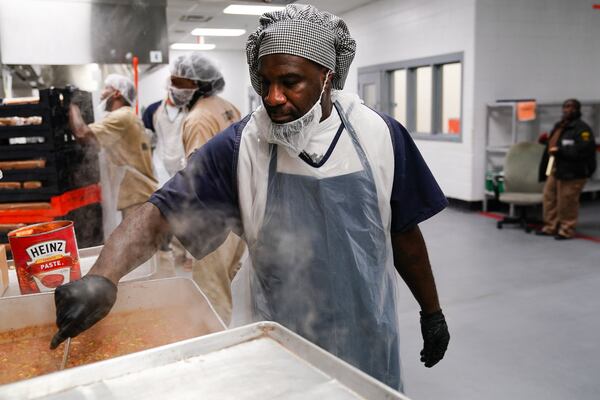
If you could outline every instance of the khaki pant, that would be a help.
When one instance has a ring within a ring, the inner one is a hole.
[[[172,251],[159,250],[155,255],[156,269],[151,279],[167,278],[176,276],[175,264]]]
[[[559,234],[566,237],[573,237],[575,233],[575,226],[577,221],[579,205],[579,198],[587,179],[564,180],[560,180],[551,175],[548,178],[544,187],[543,198],[543,212],[544,226],[542,230],[546,233],[551,234]]]
[[[245,251],[246,247],[245,242],[236,235],[231,232],[224,243],[216,250],[200,260],[194,260],[193,265],[193,278],[211,303],[217,313],[227,326],[231,318],[232,305],[231,282],[235,276],[240,267],[240,261]]]

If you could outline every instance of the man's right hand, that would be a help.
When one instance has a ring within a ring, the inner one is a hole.
[[[90,275],[88,274],[81,279],[58,287],[55,291],[56,319],[58,331],[51,340],[50,349],[55,349],[58,345],[70,337],[74,337],[89,328],[107,315],[116,301],[117,287],[111,280],[99,275]]]

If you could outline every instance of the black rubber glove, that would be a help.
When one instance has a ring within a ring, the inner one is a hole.
[[[443,358],[449,343],[450,336],[444,316],[441,310],[427,315],[420,311],[421,319],[420,318],[421,330],[424,342],[424,347],[420,354],[421,356],[420,361],[424,362],[425,366],[429,368],[435,365]]]
[[[55,349],[58,345],[70,337],[74,337],[89,328],[107,315],[114,304],[116,300],[117,288],[109,279],[98,275],[87,275],[79,280],[68,283],[59,287],[55,290],[56,320],[58,331],[51,340],[50,349]]]

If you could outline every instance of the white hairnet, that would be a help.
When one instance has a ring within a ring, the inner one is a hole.
[[[134,83],[128,78],[122,75],[114,74],[109,74],[104,81],[105,87],[110,87],[120,92],[123,98],[131,105],[135,104],[136,94]]]
[[[170,68],[172,76],[188,79],[196,81],[211,82],[223,78],[222,74],[211,60],[200,53],[194,51],[193,53],[185,54],[178,57],[173,61]]]
[[[260,86],[261,80],[258,74],[259,59],[265,55],[281,53],[303,57],[323,66],[334,72],[332,83],[333,89],[342,89],[351,63],[355,55],[356,45],[344,21],[335,15],[326,12],[322,12],[310,5],[288,4],[284,10],[269,12],[262,15],[259,21],[260,25],[255,32],[249,35],[246,46],[247,58],[252,85],[259,95],[261,90]]]

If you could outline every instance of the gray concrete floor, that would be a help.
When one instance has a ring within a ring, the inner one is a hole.
[[[581,234],[595,237],[600,239],[600,200],[588,200],[581,203],[577,232]]]
[[[496,229],[495,220],[483,217],[477,213],[448,209],[421,225],[428,246],[442,304],[451,331],[451,341],[445,359],[431,369],[426,368],[418,361],[422,342],[419,325],[418,306],[405,286],[401,285],[401,346],[406,394],[413,399],[491,400],[496,399],[558,399],[599,400],[600,394],[600,243],[581,239],[559,242],[550,237],[538,237],[513,228]],[[586,210],[582,223],[589,224],[591,216],[598,217],[598,213]]]

